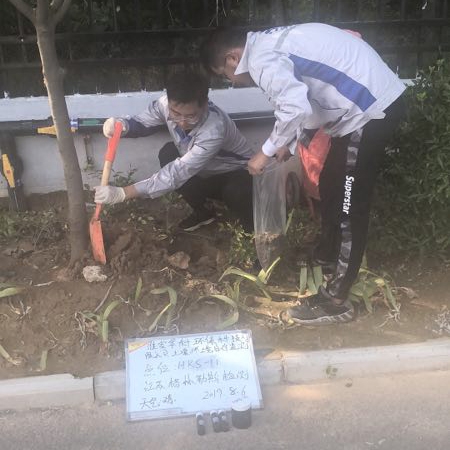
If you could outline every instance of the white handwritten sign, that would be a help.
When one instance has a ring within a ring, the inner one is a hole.
[[[193,414],[200,411],[208,412],[214,409],[231,409],[233,400],[244,399],[251,402],[252,408],[257,409],[262,407],[262,397],[256,367],[250,330],[232,330],[228,331],[174,336],[131,339],[125,342],[126,361],[127,405],[127,420],[136,420]]]

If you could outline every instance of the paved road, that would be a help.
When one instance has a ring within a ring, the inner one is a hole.
[[[185,450],[231,450],[332,449],[442,450],[450,448],[450,372],[434,372],[411,375],[401,375],[349,380],[333,380],[324,384],[297,386],[276,386],[262,390],[266,409],[253,412],[253,426],[247,430],[232,429],[229,433],[214,433],[208,423],[207,435],[197,436],[192,418],[184,418],[128,423],[124,420],[124,404],[87,407],[83,409],[36,411],[0,415],[0,450],[9,450]]]

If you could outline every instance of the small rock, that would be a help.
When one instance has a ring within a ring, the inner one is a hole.
[[[10,247],[6,247],[1,253],[7,256],[11,256],[16,253],[18,249],[17,246],[8,246]]]
[[[99,266],[85,266],[82,272],[84,277],[86,281],[91,282],[103,282],[107,280],[107,276],[103,274],[102,273],[102,268]]]
[[[179,251],[167,257],[168,262],[173,266],[182,269],[186,269],[189,267],[190,257],[189,255],[182,251]]]
[[[211,266],[213,265],[209,257],[210,256],[204,255],[198,259],[197,264],[199,266]]]
[[[18,245],[18,252],[20,256],[24,256],[28,255],[34,251],[35,249],[34,245],[30,242],[25,240],[24,241],[20,241]]]

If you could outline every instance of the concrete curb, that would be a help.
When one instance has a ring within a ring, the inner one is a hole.
[[[259,377],[261,385],[270,385],[284,383],[308,383],[326,381],[332,378],[346,378],[405,372],[450,369],[450,338],[442,338],[421,343],[376,347],[305,352],[279,352],[267,355],[257,363]],[[68,374],[31,377],[0,381],[0,410],[19,410],[33,408],[45,408],[57,406],[67,407],[98,402],[116,401],[125,399],[125,370],[99,373],[93,377],[78,379]]]
[[[345,378],[370,376],[376,374],[390,374],[404,372],[450,369],[450,339],[445,338],[414,344],[410,344],[324,351],[306,352],[302,353],[296,352],[284,352],[283,356],[284,380],[291,383],[310,383],[332,378]]]
[[[0,410],[21,410],[33,408],[45,408],[62,406],[67,407],[93,403],[95,399],[93,387],[93,377],[78,379],[69,374],[58,374],[54,375],[29,377],[0,381]]]

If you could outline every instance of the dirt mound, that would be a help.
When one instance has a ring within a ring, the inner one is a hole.
[[[89,252],[76,274],[63,280],[58,276],[68,265],[70,253],[65,239],[29,246],[23,238],[0,240],[0,282],[27,287],[20,295],[0,299],[0,344],[10,356],[10,361],[0,356],[0,379],[32,375],[69,372],[81,377],[124,367],[123,354],[123,339],[159,333],[192,333],[213,330],[229,316],[231,307],[209,294],[228,292],[225,283],[217,281],[229,265],[230,236],[214,223],[193,233],[178,232],[171,225],[186,214],[181,209],[169,210],[163,202],[135,204],[132,212],[124,208],[117,214],[109,214],[102,224],[108,263],[103,269],[108,278],[105,282],[89,283],[81,276],[82,266],[95,264]],[[386,320],[387,310],[383,305],[376,306],[373,314],[362,314],[352,323],[327,327],[284,329],[270,326],[263,316],[240,309],[237,327],[251,329],[256,348],[276,348],[304,350],[415,342],[437,336],[433,326],[444,305],[450,305],[448,267],[414,268],[409,263],[405,284],[417,289],[421,298],[402,302],[400,321]],[[279,266],[270,281],[288,291],[296,291],[299,273],[295,263],[298,253],[284,266]],[[153,322],[175,296],[176,302],[170,324],[166,327],[166,317],[156,329],[152,328]],[[106,347],[100,334],[99,319],[106,309],[113,306],[112,312],[108,317],[109,330]],[[255,309],[250,296],[256,292],[248,280],[240,284],[240,300]],[[280,306],[273,308],[265,304],[261,312],[275,317]],[[230,277],[226,279],[231,288],[235,279]]]

